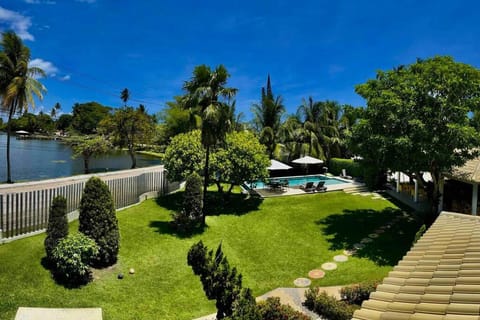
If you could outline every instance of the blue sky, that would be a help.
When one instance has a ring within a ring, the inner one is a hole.
[[[366,104],[354,91],[354,86],[375,76],[375,72],[414,62],[417,57],[424,58],[436,55],[451,55],[458,61],[480,67],[480,5],[473,1],[329,1],[316,0],[284,1],[279,0],[203,1],[57,0],[2,0],[0,4],[0,30],[14,29],[31,49],[33,62],[46,70],[49,76],[42,80],[49,91],[42,102],[37,103],[36,111],[49,111],[57,101],[61,103],[63,112],[68,113],[75,102],[97,101],[108,106],[118,107],[122,104],[119,97],[121,90],[126,87],[131,91],[131,105],[145,104],[150,113],[161,111],[167,101],[182,93],[182,84],[191,77],[193,68],[200,64],[216,65],[224,63],[231,75],[229,85],[238,88],[237,110],[244,113],[246,121],[251,118],[250,106],[259,99],[261,87],[265,85],[267,74],[271,75],[274,94],[282,95],[289,114],[294,112],[302,99],[311,96],[316,100],[328,99],[357,106]]]

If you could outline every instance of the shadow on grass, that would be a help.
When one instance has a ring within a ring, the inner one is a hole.
[[[207,226],[198,226],[192,229],[193,230],[183,231],[178,230],[172,225],[172,221],[151,221],[148,227],[155,228],[157,233],[172,235],[182,239],[192,237],[196,235],[201,234],[209,227]]]
[[[371,242],[366,244],[364,248],[356,252],[355,256],[369,259],[382,267],[383,265],[394,266],[410,248],[416,232],[420,227],[422,220],[411,212],[401,210],[392,208],[387,208],[380,211],[368,209],[348,210],[344,210],[342,214],[334,214],[330,215],[324,219],[316,221],[330,244],[330,250],[352,249],[356,243],[360,243],[362,239],[367,238],[369,234],[375,233],[378,228],[389,225],[392,225]]]
[[[207,195],[206,203],[208,212],[206,214],[210,216],[225,215],[242,215],[257,210],[263,200],[262,198],[249,196],[238,193],[233,193],[229,195],[225,194],[221,194],[217,192],[209,191]],[[184,192],[180,191],[172,194],[157,198],[157,204],[171,211],[180,211],[182,206]]]

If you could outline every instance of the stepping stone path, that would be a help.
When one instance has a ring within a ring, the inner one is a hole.
[[[353,245],[354,248],[358,250],[362,249],[366,246],[362,243],[357,243]]]
[[[374,241],[370,238],[363,238],[360,242],[363,244],[367,244],[372,242]]]
[[[322,264],[321,268],[327,271],[333,270],[337,269],[337,264],[332,262],[329,262]]]
[[[294,280],[294,285],[298,287],[306,287],[310,286],[311,282],[311,280],[306,278],[298,278]]]
[[[323,270],[317,269],[313,269],[315,270],[311,270],[308,274],[309,278],[315,279],[319,279],[324,277],[325,276],[325,272]]]
[[[344,255],[336,255],[338,256],[334,256],[333,260],[337,262],[344,262],[348,261],[348,256]]]
[[[363,238],[360,242],[353,245],[353,249],[347,249],[343,251],[343,254],[334,256],[333,258],[334,262],[327,262],[321,265],[322,270],[318,269],[313,269],[308,273],[308,277],[312,279],[319,279],[324,278],[326,274],[325,271],[329,271],[337,269],[337,265],[335,262],[341,262],[345,262],[349,260],[348,256],[351,256],[357,253],[358,250],[362,250],[366,244],[371,243],[387,230],[391,228],[395,224],[399,222],[403,219],[407,219],[408,221],[412,221],[416,220],[405,212],[403,212],[402,216],[398,216],[389,222],[375,230],[375,232],[368,235],[368,237]],[[298,278],[294,280],[295,286],[300,287],[307,287],[311,285],[311,280],[307,278]],[[375,197],[371,199],[385,199],[378,194],[374,193],[373,194],[367,193],[359,193],[363,196],[372,195]],[[405,233],[400,229],[397,234],[401,235]]]

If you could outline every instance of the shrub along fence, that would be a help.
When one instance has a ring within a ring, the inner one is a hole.
[[[109,187],[117,209],[127,207],[151,197],[162,195],[178,188],[178,184],[167,182],[166,173],[163,165],[158,166],[97,174],[82,175],[63,178],[21,183],[0,185],[0,243],[14,240],[39,233],[44,232],[47,226],[49,209],[54,196],[63,195],[67,200],[67,213],[70,221],[78,218],[78,210],[84,186],[87,180],[94,175],[103,180]]]

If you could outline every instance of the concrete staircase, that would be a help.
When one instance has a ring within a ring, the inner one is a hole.
[[[350,194],[356,193],[360,193],[369,192],[368,188],[364,185],[360,185],[358,186],[354,186],[343,189],[344,192]]]

